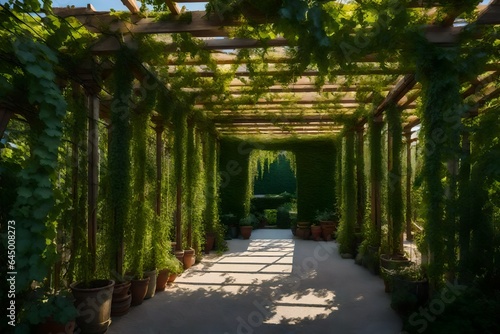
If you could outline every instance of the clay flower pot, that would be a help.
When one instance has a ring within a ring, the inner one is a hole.
[[[213,250],[215,241],[215,234],[213,233],[208,233],[206,234],[205,243],[205,254],[209,254],[210,251]]]
[[[252,226],[240,226],[240,233],[243,239],[245,239],[245,240],[250,238],[253,228]]]
[[[176,279],[178,275],[173,273],[171,273],[168,278],[167,285],[172,285],[175,280]]]
[[[156,280],[157,272],[156,270],[153,270],[149,271],[145,271],[144,273],[144,277],[149,277],[149,279],[148,288],[145,296],[144,299],[148,299],[153,297],[155,293],[156,289]]]
[[[189,268],[194,264],[195,260],[195,253],[194,249],[185,249],[184,251],[184,255],[183,259],[184,269],[188,269]]]
[[[145,277],[147,278],[139,279],[135,279],[131,281],[131,290],[132,300],[131,305],[133,306],[141,305],[148,290],[148,289],[150,277]]]
[[[159,292],[164,291],[169,277],[169,273],[168,269],[163,269],[161,270],[160,270],[156,279],[156,292]]]
[[[313,225],[311,227],[311,231],[312,239],[316,241],[318,241],[322,240],[321,236],[322,234],[322,230],[321,226]]]
[[[322,229],[322,236],[325,241],[329,241],[332,240],[332,236],[335,231],[337,230],[337,226],[335,222],[331,221],[320,221],[320,225]]]
[[[131,305],[131,297],[130,290],[131,282],[127,281],[121,283],[115,284],[113,292],[111,310],[111,316],[120,316],[128,313],[129,309]]]

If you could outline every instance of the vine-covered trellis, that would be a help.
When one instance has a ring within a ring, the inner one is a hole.
[[[147,0],[140,9],[134,0],[123,1],[131,12],[97,12],[92,8],[53,8],[51,1],[9,1],[0,6],[0,70],[1,190],[14,200],[1,209],[2,234],[7,231],[6,221],[16,220],[16,251],[17,289],[20,296],[19,330],[26,332],[51,311],[47,298],[72,281],[104,277],[120,278],[130,268],[140,275],[145,266],[164,266],[165,260],[155,247],[170,248],[165,239],[176,242],[176,250],[193,247],[200,253],[206,232],[216,232],[220,249],[225,248],[219,220],[219,203],[241,218],[247,213],[253,149],[289,150],[294,153],[297,169],[299,219],[311,220],[317,207],[309,204],[315,195],[311,187],[325,185],[317,205],[341,213],[339,240],[341,252],[355,252],[365,210],[369,206],[370,245],[400,253],[404,211],[411,212],[411,200],[403,201],[402,133],[421,128],[418,143],[422,172],[415,178],[423,197],[423,246],[429,253],[428,275],[435,292],[444,282],[458,279],[467,284],[498,281],[499,241],[498,163],[499,55],[498,47],[499,1],[493,0],[486,7],[475,0],[422,2],[389,0],[348,2],[291,0],[258,2],[211,0],[205,12],[181,12],[174,1]],[[44,290],[43,296],[32,297],[33,285]],[[365,180],[364,163],[370,162],[370,171]],[[61,140],[71,142],[70,149],[62,149]],[[363,151],[365,137],[369,137],[369,151]],[[411,199],[412,189],[406,183],[406,197]],[[385,122],[389,140],[384,144]],[[62,159],[70,151],[72,159]],[[366,123],[369,136],[363,136]]]

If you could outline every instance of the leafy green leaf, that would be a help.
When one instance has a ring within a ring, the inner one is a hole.
[[[32,190],[28,189],[30,188],[23,187],[19,187],[18,191],[17,192],[19,196],[29,198],[27,197],[31,197],[33,194]]]

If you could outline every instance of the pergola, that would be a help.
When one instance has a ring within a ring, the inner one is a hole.
[[[135,0],[123,1],[132,15],[126,20],[119,20],[109,12],[97,12],[90,4],[85,8],[54,8],[54,12],[62,18],[75,17],[91,32],[100,34],[101,38],[92,47],[91,52],[97,56],[111,54],[116,51],[124,44],[134,49],[135,37],[146,34],[167,40],[172,33],[188,33],[201,39],[204,48],[211,51],[213,59],[222,71],[238,64],[230,83],[228,95],[233,101],[197,99],[194,108],[202,110],[220,135],[300,135],[341,133],[346,119],[354,119],[361,127],[366,121],[366,117],[358,117],[357,109],[371,110],[374,117],[381,116],[388,105],[395,104],[403,110],[405,132],[420,123],[416,112],[417,100],[420,95],[420,87],[415,78],[415,69],[405,68],[390,63],[380,66],[376,54],[366,57],[352,71],[341,69],[328,75],[328,80],[319,87],[314,80],[319,74],[317,69],[311,68],[299,74],[293,74],[293,82],[284,86],[278,82],[271,84],[257,100],[236,102],[248,88],[248,77],[252,75],[247,64],[239,64],[235,50],[269,48],[265,56],[259,60],[267,63],[267,70],[258,74],[271,80],[276,75],[287,75],[285,66],[290,60],[285,51],[289,44],[284,38],[278,37],[265,41],[265,46],[261,41],[230,37],[232,28],[242,25],[240,21],[209,14],[203,11],[182,12],[176,2],[165,0],[172,14],[164,22],[142,16]],[[487,64],[485,73],[472,80],[463,83],[462,98],[474,101],[478,108],[499,94],[499,90],[492,87],[492,83],[499,73],[499,64]],[[452,13],[442,21],[425,26],[425,37],[432,43],[445,46],[457,43],[459,34],[463,31],[464,25],[457,24],[455,20],[460,13]],[[203,65],[203,61],[195,58],[177,59],[175,50],[182,51],[173,42],[164,49],[168,55],[168,74],[175,77],[177,66],[190,67],[198,77],[212,78],[218,75]],[[496,0],[485,6],[478,6],[477,25],[497,25],[500,20],[500,3]],[[374,99],[370,86],[375,82],[384,82],[383,99]],[[424,8],[424,2],[415,1],[409,7]],[[112,64],[106,63],[99,64],[104,68],[112,68]],[[366,91],[362,98],[356,97],[357,93]],[[436,8],[426,8],[431,14]],[[190,0],[189,3],[202,1]],[[188,13],[190,19],[184,19]],[[187,91],[193,87],[184,87]],[[263,23],[268,20],[260,18]],[[124,40],[118,41],[118,36]]]

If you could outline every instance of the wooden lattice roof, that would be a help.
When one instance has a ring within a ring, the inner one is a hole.
[[[387,106],[394,103],[400,106],[406,119],[406,129],[419,123],[415,111],[420,91],[413,69],[401,68],[396,64],[383,67],[378,66],[376,54],[363,58],[355,72],[341,69],[330,73],[329,77],[336,77],[333,81],[324,83],[320,89],[313,80],[319,75],[317,70],[309,69],[297,76],[293,84],[284,86],[277,82],[269,87],[267,94],[254,101],[246,102],[242,100],[235,108],[234,104],[249,83],[244,79],[251,74],[245,64],[240,64],[229,87],[228,103],[201,98],[196,101],[195,108],[204,111],[221,135],[247,135],[260,134],[273,135],[338,133],[343,129],[344,121],[365,105],[376,115],[381,115]],[[91,4],[84,8],[55,8],[53,12],[62,17],[74,16],[90,31],[100,34],[104,25],[108,31],[121,33],[124,40],[118,41],[116,37],[103,34],[92,50],[95,55],[105,55],[116,51],[124,43],[133,46],[135,35],[150,34],[168,40],[169,34],[186,32],[203,40],[203,48],[211,51],[215,62],[220,68],[234,66],[238,60],[233,50],[264,47],[259,40],[232,38],[228,28],[238,26],[241,22],[208,14],[203,11],[190,11],[189,20],[182,19],[184,14],[174,1],[165,0],[172,15],[164,22],[141,16],[135,0],[121,0],[132,14],[128,20],[118,20],[112,13],[95,11]],[[463,98],[472,98],[478,107],[485,104],[488,100],[499,95],[499,90],[490,85],[500,72],[500,65],[490,64],[483,75],[472,81],[463,83]],[[444,45],[455,43],[464,26],[453,26],[457,14],[455,12],[438,25],[430,25],[425,28],[425,37],[431,42]],[[268,66],[266,75],[271,77],[283,74],[283,65],[290,61],[284,51],[288,44],[286,39],[278,37],[266,42],[266,47],[273,48],[264,59]],[[178,66],[191,66],[198,77],[212,78],[218,74],[204,67],[198,59],[188,58],[181,61],[176,57],[176,50],[180,47],[172,42],[166,46],[168,72],[169,76],[176,76]],[[493,0],[486,6],[478,6],[479,15],[474,23],[480,25],[500,25],[500,0]],[[376,102],[370,92],[370,87],[363,83],[366,79],[384,82],[382,89],[384,96],[380,102]],[[423,7],[422,1],[414,1],[409,7]],[[363,99],[356,98],[356,92],[367,91]],[[360,116],[359,124],[367,120]],[[480,97],[471,97],[481,91]],[[203,2],[192,0],[184,2]]]

